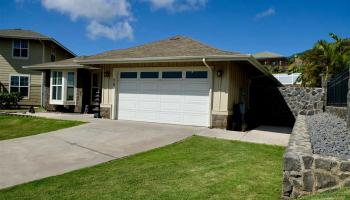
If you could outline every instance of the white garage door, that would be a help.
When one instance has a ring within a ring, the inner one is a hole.
[[[119,72],[119,85],[118,89],[119,93],[118,110],[118,119],[129,120],[164,123],[202,126],[209,126],[209,83],[207,71],[169,71],[165,72],[153,71],[142,71],[138,72]]]

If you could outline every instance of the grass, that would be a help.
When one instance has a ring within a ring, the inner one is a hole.
[[[284,151],[283,147],[272,146],[231,141],[212,139],[194,136],[181,142],[169,146],[91,167],[9,188],[0,190],[0,199],[103,199],[240,199],[244,200],[255,199],[279,199],[281,194],[282,170],[282,156]]]
[[[83,124],[84,122],[75,121],[59,120],[34,117],[14,116],[6,115],[0,115],[0,140],[10,139],[38,134],[57,130]]]
[[[323,193],[315,195],[309,196],[304,197],[299,200],[349,200],[350,198],[350,189],[348,188],[344,188],[336,191]]]

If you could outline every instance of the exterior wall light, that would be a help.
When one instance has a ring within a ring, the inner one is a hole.
[[[217,77],[221,77],[223,73],[223,71],[221,70],[217,70]]]

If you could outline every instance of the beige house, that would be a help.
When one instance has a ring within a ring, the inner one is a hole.
[[[190,125],[212,127],[229,128],[241,102],[241,109],[250,110],[249,97],[251,85],[263,83],[272,86],[276,86],[280,84],[254,57],[234,52],[223,51],[183,36],[176,36],[171,38],[147,44],[126,49],[108,51],[100,54],[86,57],[79,57],[67,60],[24,67],[34,70],[46,71],[47,77],[45,86],[50,93],[46,93],[46,109],[51,110],[63,108],[77,112],[83,112],[86,105],[91,105],[96,91],[101,90],[101,114],[105,118],[163,123]]]
[[[35,64],[61,60],[73,57],[76,55],[66,48],[61,44],[52,38],[32,31],[19,29],[7,29],[5,30],[0,30],[0,92],[20,92],[24,97],[20,104],[23,105],[41,105],[43,99],[41,99],[43,91],[42,85],[43,81],[42,72],[28,69],[24,69],[21,67]]]

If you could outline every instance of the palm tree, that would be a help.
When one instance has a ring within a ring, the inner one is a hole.
[[[302,66],[298,66],[301,73],[301,80],[305,86],[321,86],[321,74],[324,80],[328,80],[330,74],[336,74],[350,67],[350,39],[343,39],[339,37],[335,34],[331,33],[330,36],[335,42],[328,42],[324,40],[321,40],[316,43],[312,49],[305,52],[299,57],[302,61]],[[292,64],[291,70],[295,70]]]

